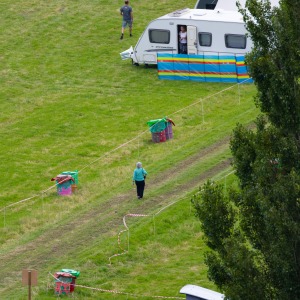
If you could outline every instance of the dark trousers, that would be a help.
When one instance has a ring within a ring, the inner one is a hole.
[[[186,44],[180,43],[180,47],[179,51],[180,49],[180,54],[187,54],[187,44],[185,43]]]
[[[144,189],[145,185],[145,181],[144,180],[142,181],[135,181],[136,186],[137,190],[137,195],[138,197],[143,198]]]

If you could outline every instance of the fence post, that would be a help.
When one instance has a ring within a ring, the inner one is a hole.
[[[204,112],[203,105],[203,101],[201,98],[201,102],[202,116],[202,124],[204,124]]]
[[[240,104],[240,84],[238,82],[238,92],[239,102],[239,106]]]
[[[4,228],[6,228],[6,207],[4,207]]]
[[[45,213],[44,204],[44,190],[42,193],[42,207],[43,215]]]
[[[128,243],[128,254],[129,252],[130,243],[129,240],[130,236],[129,227],[127,231],[128,231],[128,237],[127,235]]]

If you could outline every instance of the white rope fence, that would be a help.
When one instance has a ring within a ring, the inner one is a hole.
[[[123,217],[123,224],[125,228],[125,229],[120,231],[118,234],[118,246],[121,250],[122,251],[121,253],[117,253],[109,257],[109,263],[111,266],[111,259],[115,257],[121,256],[127,254],[129,251],[129,228],[126,223],[126,217],[148,217],[152,216],[154,224],[155,224],[155,217],[168,208],[178,203],[179,202],[184,200],[184,198],[177,200],[167,205],[162,208],[157,212],[151,215],[152,214],[135,214],[131,213],[127,214]],[[128,232],[127,243],[127,250],[121,247],[121,234],[127,232]],[[220,181],[224,179],[225,179],[225,189],[226,187],[226,181],[227,177],[235,173],[235,171],[233,170],[224,176],[217,180]],[[200,192],[196,193],[197,194]]]
[[[122,292],[118,290],[110,289],[106,289],[87,286],[83,285],[75,284],[70,283],[69,286],[74,285],[74,287],[95,291],[103,293],[115,294],[129,296],[139,298],[137,299],[148,297],[146,298],[159,299],[177,299],[181,300],[186,298],[181,297],[171,296],[146,295],[136,294],[134,293]],[[118,237],[118,245],[119,247],[122,251],[122,253],[115,254],[108,258],[111,266],[111,260],[112,258],[126,254],[129,252],[129,235],[128,238],[128,250],[122,248],[121,246],[121,242],[120,235],[125,232],[129,232],[129,228],[126,222],[126,217],[148,217],[152,216],[153,218],[158,215],[163,211],[168,208],[174,205],[180,201],[182,201],[182,199],[180,199],[169,204],[159,210],[159,211],[152,215],[146,214],[134,214],[130,213],[125,215],[123,218],[123,224],[125,228],[125,229],[119,232]],[[227,178],[228,176],[232,175],[235,171],[234,170],[217,180],[220,181]],[[56,283],[57,282],[63,283],[65,282],[61,281],[52,274],[49,271],[49,275],[55,279],[55,285]]]
[[[239,87],[240,85],[245,83],[250,80],[252,79],[250,78],[235,84],[231,86],[213,94],[206,97],[200,99],[193,103],[189,105],[184,107],[181,109],[170,114],[168,114],[168,116],[172,116],[177,114],[200,103],[201,103],[202,110],[202,114],[203,114],[203,101],[204,101],[221,94],[237,86]],[[144,134],[149,132],[149,129],[146,130],[140,133],[135,137],[128,141],[105,153],[96,159],[82,167],[77,173],[81,172],[90,166],[94,164],[105,157],[109,156],[111,154],[135,141]],[[56,187],[56,184],[30,197],[21,200],[10,204],[0,209],[0,212],[4,211],[4,223],[5,225],[5,220],[6,210],[9,208],[23,203],[38,197],[44,194],[48,191]],[[202,116],[204,122],[204,115],[202,115]],[[155,127],[155,124],[151,125]]]
[[[101,292],[106,293],[123,295],[130,296],[138,298],[144,297],[143,298],[148,297],[146,298],[161,299],[179,299],[181,300],[186,298],[181,297],[159,296],[147,295],[143,295],[125,292],[123,292],[116,290],[111,290],[99,288],[96,288],[83,285],[74,284],[70,283],[69,286],[74,286],[74,287],[86,289]],[[49,272],[50,275],[54,278],[56,282],[63,283],[65,283],[54,276],[54,275]]]

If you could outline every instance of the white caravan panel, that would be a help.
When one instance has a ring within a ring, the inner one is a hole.
[[[143,55],[143,59],[145,64],[155,64],[157,62],[156,53],[151,53],[153,54],[145,54]]]

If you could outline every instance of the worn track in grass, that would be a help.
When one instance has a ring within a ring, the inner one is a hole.
[[[230,163],[229,159],[222,161],[203,172],[189,179],[182,184],[174,186],[172,190],[162,194],[157,197],[148,197],[143,201],[135,200],[135,191],[132,190],[123,194],[117,195],[83,213],[79,213],[76,217],[60,227],[57,226],[45,232],[34,240],[19,246],[8,252],[1,255],[0,260],[0,289],[7,288],[11,285],[20,284],[15,280],[19,280],[19,271],[25,268],[34,268],[38,269],[48,265],[48,263],[59,258],[68,257],[68,255],[74,255],[74,240],[76,244],[77,251],[84,248],[87,244],[100,236],[107,235],[116,235],[122,223],[122,217],[128,213],[138,213],[151,214],[158,207],[162,207],[173,201],[180,199],[183,193],[193,190],[206,180],[218,174],[224,169],[229,167]],[[177,164],[156,176],[155,180],[151,180],[147,181],[146,195],[153,189],[161,188],[176,179],[179,175],[195,165],[205,161],[211,155],[224,151],[228,148],[229,136],[202,150]],[[18,270],[14,269],[18,266]]]

